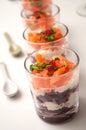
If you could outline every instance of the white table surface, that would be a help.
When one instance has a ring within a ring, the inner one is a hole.
[[[35,111],[32,98],[29,90],[29,86],[28,81],[26,76],[26,72],[25,72],[23,63],[26,56],[26,55],[20,58],[14,58],[9,54],[8,50],[8,46],[7,42],[4,37],[3,34],[5,31],[9,32],[12,37],[16,43],[18,43],[22,48],[25,54],[25,47],[24,42],[25,42],[22,37],[22,33],[24,29],[20,15],[21,7],[19,2],[11,2],[8,0],[0,0],[0,62],[5,62],[8,68],[11,77],[18,85],[20,91],[19,95],[14,98],[10,99],[5,96],[2,91],[2,89],[4,82],[1,70],[0,68],[0,130],[51,130],[86,130],[86,18],[78,16],[76,12],[77,7],[82,3],[86,1],[86,0],[54,0],[54,2],[58,4],[61,10],[61,22],[65,23],[68,26],[69,30],[69,35],[70,47],[74,49],[79,55],[80,59],[80,94],[79,92],[80,98],[80,111],[74,119],[66,123],[54,125],[49,124],[42,121],[37,115]]]

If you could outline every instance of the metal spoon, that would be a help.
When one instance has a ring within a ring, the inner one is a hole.
[[[5,31],[4,35],[7,40],[9,44],[9,52],[10,52],[12,56],[16,57],[21,55],[22,54],[22,50],[20,46],[14,43],[12,39],[8,33],[6,32]]]
[[[11,97],[15,96],[18,92],[18,88],[16,84],[10,79],[7,69],[6,64],[2,63],[0,63],[0,66],[2,70],[5,80],[4,86],[3,87],[3,91],[6,96]]]

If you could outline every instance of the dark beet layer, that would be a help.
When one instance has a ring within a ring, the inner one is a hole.
[[[74,116],[73,115],[75,115],[76,112],[72,112],[72,113],[66,114],[68,112],[72,111],[76,109],[75,106],[72,106],[72,107],[68,108],[67,107],[63,107],[63,108],[56,111],[56,110],[55,111],[47,111],[43,109],[41,110],[42,111],[42,114],[38,110],[37,113],[39,117],[45,121],[50,123],[60,123],[66,121],[67,119],[69,119]],[[54,115],[54,116],[50,117],[50,114]],[[47,116],[46,116],[46,113],[47,113]],[[44,114],[43,114],[44,113]],[[43,116],[42,116],[43,115]],[[45,115],[45,116],[44,116]]]
[[[37,99],[42,103],[47,102],[45,101],[50,102],[52,102],[60,104],[63,102],[66,102],[67,101],[69,97],[71,92],[69,88],[68,90],[63,92],[64,93],[53,92],[53,91],[49,93],[47,93],[43,96],[38,96]]]
[[[45,93],[45,95],[43,96],[41,95],[36,97],[39,103],[50,102],[57,103],[59,106],[59,104],[67,102],[69,98],[71,93],[74,93],[78,88],[78,84],[77,86],[71,89],[69,89],[61,93],[52,91],[49,93]]]
[[[40,115],[38,114],[39,117],[43,120],[49,123],[61,123],[67,121],[67,120],[72,118],[76,113],[72,113],[70,114],[66,115],[68,116],[53,118],[55,117],[49,118],[44,118]]]
[[[64,107],[64,105],[62,108],[55,110],[48,110],[47,107],[42,106],[42,103],[48,102],[57,103],[55,104],[59,105],[63,103],[66,103],[69,99],[70,95],[75,92],[78,91],[78,87],[79,85],[76,86],[71,89],[68,89],[61,93],[52,91],[49,93],[44,93],[46,94],[42,96],[42,95],[37,96],[35,97],[37,101],[38,104],[36,104],[40,107],[37,108],[36,106],[36,110],[40,118],[47,122],[54,123],[59,123],[64,121],[70,118],[76,113],[78,108],[76,107],[78,106],[73,106],[69,108],[68,107]],[[76,105],[75,103],[74,105]]]

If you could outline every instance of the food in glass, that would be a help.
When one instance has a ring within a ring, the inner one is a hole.
[[[36,29],[39,28],[43,28],[47,26],[48,27],[52,26],[55,22],[56,21],[54,20],[59,21],[60,17],[60,8],[56,5],[53,4],[49,6],[51,6],[51,12],[49,9],[45,10],[39,10],[32,12],[25,9],[24,8],[21,12],[21,15],[24,25],[29,27],[32,28]]]
[[[23,37],[26,41],[27,45],[26,43],[27,46],[26,47],[28,53],[33,52],[35,50],[42,49],[46,47],[55,46],[60,46],[67,47],[69,46],[68,41],[68,34],[69,30],[68,32],[68,27],[65,25],[61,23],[55,22],[55,24],[53,26],[49,27],[46,26],[45,28],[41,29],[36,29],[34,30],[33,28],[33,30],[30,28],[29,27],[25,29],[23,33]]]
[[[49,27],[53,25],[55,21],[54,17],[50,14],[42,11],[35,11],[34,13],[28,12],[25,10],[24,9],[21,13],[22,19],[23,17],[23,22],[26,27],[31,27],[29,28],[34,29],[45,28],[46,26]],[[52,22],[49,22],[50,21]],[[40,26],[37,26],[38,25]]]
[[[69,119],[78,112],[79,106],[79,95],[78,91],[79,85],[79,58],[77,54],[72,50],[60,47],[53,46],[53,47],[46,48],[43,50],[39,50],[34,52],[26,58],[24,65],[27,72],[27,75],[29,80],[30,88],[33,98],[36,110],[37,113],[40,118],[47,122],[56,123],[62,122],[68,119]]]

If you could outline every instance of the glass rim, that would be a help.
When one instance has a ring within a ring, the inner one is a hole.
[[[46,43],[58,42],[62,40],[63,39],[68,35],[69,31],[68,27],[64,24],[60,22],[58,22],[57,21],[58,25],[63,25],[65,27],[66,31],[66,32],[63,36],[63,37],[56,40],[55,40],[48,42],[32,42],[27,39],[25,35],[26,31],[30,28],[28,26],[23,32],[23,36],[24,40],[32,44],[38,44],[36,45],[41,44],[42,44],[42,45]],[[56,23],[56,22],[55,22],[55,23]]]
[[[31,54],[27,56],[24,62],[24,67],[27,72],[31,75],[35,77],[42,78],[42,79],[45,78],[47,79],[56,78],[62,77],[67,75],[74,71],[79,65],[80,61],[80,59],[78,55],[73,49],[61,47],[55,46],[51,46],[53,47],[47,47],[45,49],[50,48],[54,47],[52,48],[55,48],[63,49],[73,52],[76,57],[77,57],[77,61],[75,66],[73,67],[75,68],[73,68],[69,71],[63,74],[56,76],[47,77],[45,76],[41,76],[33,74],[27,69],[26,64],[27,61],[31,56],[33,54],[40,51],[43,51],[44,49],[40,49],[32,52],[33,53],[29,53]]]
[[[58,9],[55,14],[51,15],[54,17],[58,14],[60,13],[60,7],[58,5],[54,4],[49,4],[52,6],[53,6]],[[24,10],[25,11],[28,11],[32,13],[33,14],[33,12],[29,10],[25,9],[22,9],[20,13],[21,17],[24,18],[29,19],[27,17],[23,15]],[[44,11],[46,14],[47,11],[48,10]],[[33,16],[34,15],[29,15],[29,16]],[[50,14],[49,12],[48,14]],[[27,3],[27,2],[26,1],[26,3]]]

